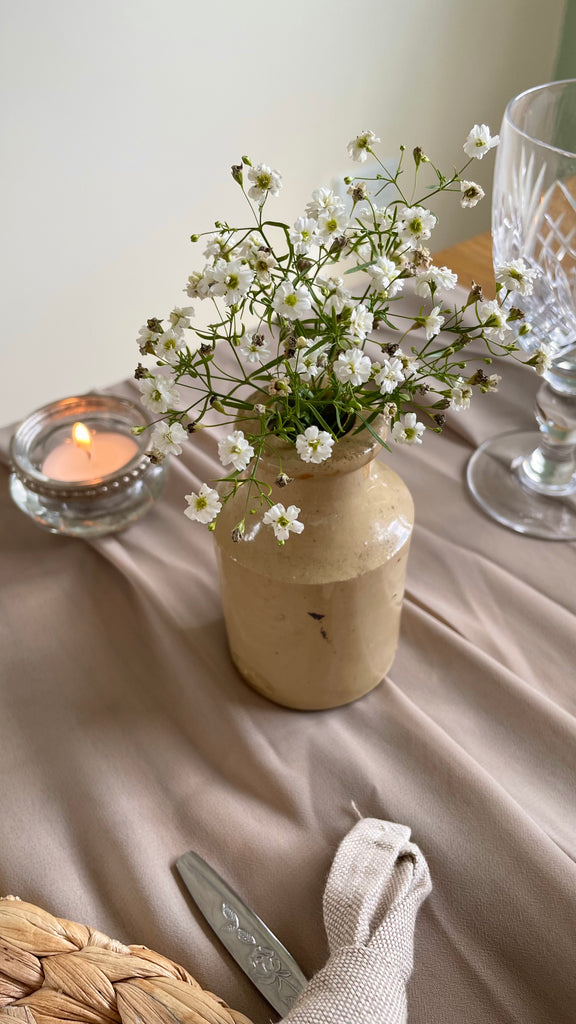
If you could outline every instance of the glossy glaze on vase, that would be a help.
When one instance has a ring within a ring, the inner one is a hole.
[[[401,478],[375,457],[381,449],[377,441],[365,432],[346,436],[336,444],[331,459],[319,465],[304,464],[290,447],[274,444],[282,458],[282,470],[294,479],[286,488],[273,484],[279,472],[276,458],[260,462],[258,477],[272,484],[272,501],[300,506],[305,529],[301,535],[292,534],[284,546],[278,546],[271,527],[261,524],[263,509],[246,518],[245,540],[234,542],[230,534],[245,512],[246,493],[242,488],[226,504],[218,517],[216,530],[223,606],[232,658],[245,680],[256,690],[278,704],[297,709],[324,709],[352,702],[376,687],[390,668],[397,647],[409,544],[413,525],[413,502]]]

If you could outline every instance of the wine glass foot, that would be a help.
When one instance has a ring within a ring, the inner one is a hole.
[[[467,463],[467,483],[473,498],[489,516],[505,526],[520,533],[543,539],[568,541],[576,539],[576,494],[549,496],[538,493],[523,483],[518,472],[519,465],[539,444],[541,437],[537,431],[511,432],[491,439],[480,446]]]

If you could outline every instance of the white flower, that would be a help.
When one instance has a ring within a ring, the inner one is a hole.
[[[210,288],[213,294],[223,296],[226,304],[230,306],[239,302],[249,289],[255,275],[251,268],[240,260],[229,261],[219,260],[213,270],[213,282]]]
[[[387,207],[370,207],[359,211],[356,215],[357,219],[367,228],[371,230],[378,228],[382,230],[389,228],[392,222],[392,215]]]
[[[284,281],[280,284],[275,293],[273,301],[273,308],[279,314],[291,320],[295,320],[311,309],[311,300],[309,292],[304,286]]]
[[[254,450],[245,437],[242,431],[237,430],[219,441],[218,446],[218,454],[223,467],[232,464],[235,470],[240,471],[246,469],[254,455]]]
[[[145,407],[154,412],[165,413],[171,408],[177,408],[180,403],[180,395],[175,385],[174,376],[167,376],[159,373],[137,381],[141,392],[142,403]]]
[[[394,357],[385,359],[383,364],[373,378],[380,390],[381,394],[388,394],[393,392],[405,379],[403,369],[403,365],[400,359]]]
[[[496,266],[495,271],[495,277],[497,282],[502,284],[511,291],[514,291],[523,296],[530,295],[533,290],[533,282],[540,274],[539,270],[528,266],[523,259],[515,259],[506,264]]]
[[[290,240],[294,248],[295,253],[299,255],[308,253],[313,245],[319,245],[321,240],[317,232],[317,222],[313,218],[307,217],[301,217],[296,220],[293,230],[290,233]]]
[[[365,272],[372,278],[371,290],[380,293],[386,293],[387,297],[392,297],[396,294],[401,291],[404,282],[399,276],[400,270],[394,261],[384,256],[379,256],[374,263],[365,268]]]
[[[236,254],[240,257],[249,260],[251,260],[254,254],[259,248],[263,246],[263,241],[262,236],[252,231],[244,240],[242,244],[236,246]]]
[[[184,511],[184,514],[192,520],[207,524],[213,521],[221,510],[222,506],[217,491],[203,483],[201,486],[198,495],[194,492],[185,496],[185,500],[190,504]]]
[[[273,254],[265,248],[260,247],[250,256],[250,264],[254,270],[257,278],[261,284],[266,285],[272,281],[271,270],[277,266],[277,262]]]
[[[477,309],[477,314],[480,322],[483,326],[485,336],[490,340],[506,341],[513,337],[513,332],[506,320],[506,314],[496,299],[479,303]]]
[[[182,443],[187,439],[188,435],[186,431],[178,421],[170,425],[166,421],[162,421],[155,426],[151,435],[151,447],[153,452],[163,456],[172,454],[179,455],[182,453]]]
[[[422,318],[421,323],[424,328],[426,339],[430,340],[438,334],[444,323],[444,317],[440,315],[441,305],[436,305],[428,316]]]
[[[489,128],[486,124],[479,125],[475,124],[471,130],[463,146],[463,148],[467,156],[481,160],[485,154],[499,143],[499,136],[491,137]]]
[[[462,180],[460,183],[461,193],[462,193],[460,202],[463,208],[474,208],[480,200],[485,196],[484,190],[476,183],[472,181],[466,181]]]
[[[347,147],[347,153],[352,159],[358,162],[366,162],[368,155],[368,150],[372,145],[380,142],[380,139],[376,137],[372,131],[368,130],[363,132],[350,142]]]
[[[499,384],[502,379],[501,375],[493,374],[488,377],[484,383],[483,390],[488,393],[493,392],[497,392]]]
[[[207,257],[214,256],[218,258],[225,257],[230,251],[228,241],[223,234],[220,233],[216,234],[212,234],[207,236],[206,240],[207,244],[204,250],[204,256]]]
[[[301,459],[305,462],[318,464],[330,458],[335,439],[326,431],[322,431],[316,426],[310,426],[303,433],[298,435],[296,441],[296,449]]]
[[[317,337],[310,339],[300,339],[305,343],[302,345],[298,345],[294,356],[287,361],[291,369],[298,374],[303,382],[309,382],[318,376],[323,368],[319,363],[320,357],[325,355],[328,345],[326,344],[319,344],[322,338]],[[322,364],[326,361],[322,359]]]
[[[407,380],[414,376],[419,371],[419,362],[417,357],[413,354],[407,355],[401,349],[397,349],[393,356],[401,361],[405,380]]]
[[[289,537],[289,532],[294,532],[298,534],[302,533],[305,525],[297,520],[301,509],[295,505],[291,505],[286,509],[282,503],[277,503],[265,512],[263,519],[263,523],[267,525],[272,525],[275,536],[279,542],[284,543]]]
[[[245,332],[238,350],[248,363],[259,364],[263,363],[270,354],[270,350],[263,335],[256,330]]]
[[[417,421],[416,413],[407,413],[404,418],[404,422],[397,421],[392,428],[392,437],[397,443],[414,444],[422,444],[422,438],[425,428],[423,424]]]
[[[359,304],[352,309],[349,328],[351,334],[356,338],[362,341],[366,338],[366,335],[370,333],[373,327],[373,315],[364,304]]]
[[[178,330],[187,329],[191,327],[190,318],[195,315],[195,311],[193,307],[175,307],[170,313],[169,318],[173,329]]]
[[[333,277],[325,278],[318,275],[316,282],[328,295],[325,300],[324,305],[325,312],[329,314],[334,310],[339,315],[346,306],[351,306],[352,302],[352,298],[351,293],[342,287],[343,282],[341,277]]]
[[[305,211],[308,217],[318,218],[321,213],[326,211],[340,213],[344,211],[345,207],[340,198],[330,189],[322,187],[313,191],[311,200],[307,205]]]
[[[552,348],[546,344],[542,344],[537,350],[529,361],[530,365],[534,366],[537,374],[543,376],[550,368],[552,361]]]
[[[189,297],[203,299],[207,298],[209,294],[209,283],[210,279],[207,279],[204,272],[193,272],[188,279],[187,287],[184,290]]]
[[[371,371],[371,361],[369,357],[363,354],[361,350],[357,348],[351,348],[339,354],[333,368],[335,376],[342,383],[349,383],[356,386],[366,382],[369,379]]]
[[[456,274],[448,268],[431,266],[421,272],[417,273],[415,281],[415,290],[417,294],[423,297],[429,296],[430,292],[430,283],[445,290],[451,290],[456,286],[458,279]]]
[[[163,332],[158,338],[154,346],[154,353],[158,358],[167,363],[174,365],[178,360],[178,354],[184,345],[185,340],[181,329],[172,329]]]
[[[254,183],[248,192],[249,197],[253,199],[259,203],[263,203],[269,194],[275,197],[279,194],[281,187],[281,175],[276,171],[264,164],[260,164],[248,170],[248,179]]]
[[[342,234],[348,225],[349,221],[347,214],[344,210],[335,209],[330,211],[326,210],[321,212],[318,218],[318,234],[323,242],[327,243]]]
[[[469,408],[472,396],[472,388],[466,384],[463,378],[459,377],[450,390],[450,408],[456,411],[461,411]]]
[[[415,248],[424,240],[429,238],[436,223],[436,217],[428,210],[420,206],[412,207],[399,207],[395,228],[401,240],[411,248]]]
[[[145,354],[155,347],[156,344],[161,335],[160,332],[154,332],[146,325],[139,329],[137,341],[141,354]]]

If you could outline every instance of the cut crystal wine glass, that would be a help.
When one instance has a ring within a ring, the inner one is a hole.
[[[551,360],[536,398],[537,431],[512,432],[486,441],[475,453],[468,464],[467,479],[471,494],[489,515],[516,531],[545,539],[570,540],[576,536],[576,80],[549,83],[524,92],[509,103],[503,119],[495,170],[492,213],[493,253],[495,268],[521,258],[537,274],[531,294],[510,293],[505,305],[522,309],[533,329],[530,334],[518,337],[523,350],[533,354],[542,344],[549,349]]]

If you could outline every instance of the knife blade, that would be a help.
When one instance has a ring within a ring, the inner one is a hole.
[[[275,1010],[282,1015],[288,1012],[297,997],[307,983],[307,979],[292,956],[264,923],[202,858],[192,850],[181,856],[176,863],[179,874],[198,907],[220,940],[259,991]]]

